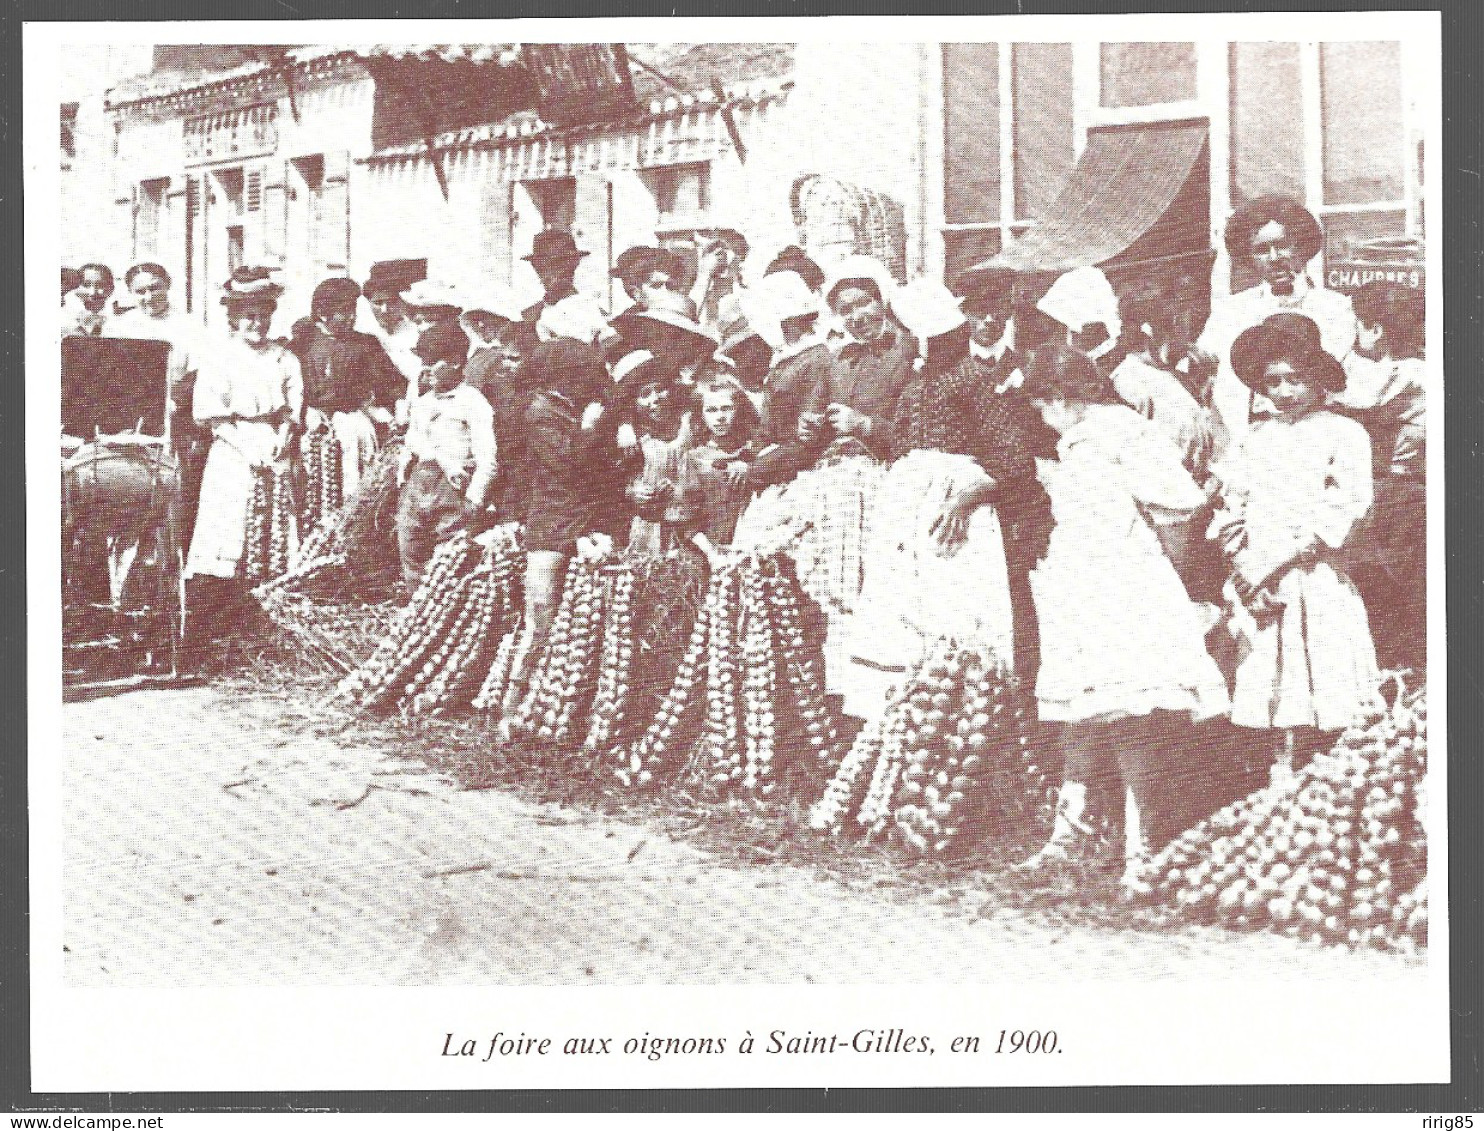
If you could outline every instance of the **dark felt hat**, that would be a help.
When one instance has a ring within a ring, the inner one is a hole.
[[[1249,328],[1237,337],[1231,349],[1231,368],[1246,386],[1260,393],[1268,366],[1277,361],[1287,361],[1297,372],[1313,377],[1327,392],[1338,392],[1344,388],[1345,376],[1342,364],[1323,349],[1320,329],[1313,319],[1297,313],[1283,312],[1271,316],[1259,325]]]
[[[548,229],[537,233],[534,239],[531,253],[522,258],[528,261],[552,261],[576,259],[587,256],[588,252],[578,249],[572,236],[569,232],[559,229]]]
[[[373,263],[361,293],[368,298],[377,293],[387,293],[398,295],[419,280],[426,278],[425,260],[394,260]]]

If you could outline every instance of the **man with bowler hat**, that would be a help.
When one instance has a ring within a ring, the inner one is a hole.
[[[523,311],[523,321],[536,323],[544,309],[578,293],[574,285],[575,274],[581,260],[590,253],[577,248],[570,233],[559,229],[546,229],[535,236],[531,253],[523,257],[536,272],[544,289],[543,298]]]

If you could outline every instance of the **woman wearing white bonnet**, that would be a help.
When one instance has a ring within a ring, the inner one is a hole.
[[[872,530],[864,561],[865,586],[844,636],[850,663],[837,670],[847,712],[870,721],[885,708],[888,688],[917,663],[936,640],[948,636],[978,645],[991,665],[1032,678],[1034,621],[1025,576],[1031,562],[1007,553],[1006,540],[1015,525],[1045,514],[1046,500],[1037,480],[1029,429],[1010,403],[994,393],[994,371],[970,355],[971,328],[955,297],[937,281],[922,278],[895,291],[891,309],[913,338],[919,360],[881,434],[891,465],[874,501]],[[1022,600],[1016,600],[1007,558],[1016,560]]]
[[[1067,329],[1067,343],[1098,363],[1116,348],[1122,327],[1117,297],[1105,274],[1096,266],[1083,266],[1071,270],[1058,277],[1036,305],[1037,309]]]

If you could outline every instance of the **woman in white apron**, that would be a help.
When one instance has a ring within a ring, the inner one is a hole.
[[[267,268],[239,268],[228,282],[221,300],[226,307],[229,337],[202,357],[192,406],[196,421],[213,436],[202,479],[199,513],[186,565],[187,578],[241,579],[256,469],[286,459],[303,415],[303,387],[300,366],[293,354],[267,337],[281,287],[269,279]]]
[[[921,358],[898,398],[884,437],[891,464],[874,502],[871,531],[864,560],[864,581],[856,612],[841,629],[845,663],[835,671],[847,713],[869,721],[882,715],[891,691],[937,640],[946,636],[977,647],[1005,672],[1014,669],[1016,628],[1001,512],[1020,517],[1045,506],[1030,445],[1030,429],[1008,402],[994,394],[994,371],[970,354],[971,328],[954,297],[940,284],[924,279],[902,288],[893,297],[893,313],[918,340]]]

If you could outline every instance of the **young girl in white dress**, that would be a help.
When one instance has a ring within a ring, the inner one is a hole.
[[[1279,776],[1297,753],[1310,752],[1349,724],[1376,692],[1379,676],[1365,605],[1343,568],[1340,553],[1372,503],[1371,445],[1363,425],[1326,408],[1329,395],[1344,389],[1344,368],[1323,349],[1318,326],[1304,315],[1283,313],[1243,332],[1232,347],[1235,374],[1272,405],[1273,413],[1257,421],[1238,447],[1212,472],[1220,484],[1222,505],[1212,521],[1211,536],[1219,540],[1233,571],[1227,586],[1229,628],[1239,645],[1231,721],[1238,726],[1272,731],[1281,741]]]
[[[1083,833],[1088,784],[1105,764],[1116,765],[1124,785],[1126,866],[1122,883],[1132,892],[1148,890],[1141,871],[1147,850],[1144,834],[1158,768],[1150,763],[1151,728],[1170,724],[1169,712],[1197,720],[1223,714],[1228,706],[1227,684],[1203,645],[1206,624],[1165,552],[1156,526],[1189,520],[1206,505],[1206,497],[1182,464],[1178,449],[1149,421],[1116,400],[1110,386],[1087,356],[1059,343],[1037,350],[1027,368],[1024,391],[1059,438],[1056,460],[1042,462],[1042,479],[1050,497],[1054,523],[1045,558],[1030,576],[1042,644],[1036,693],[1041,720],[1062,724],[1064,774],[1053,832],[1046,846],[1022,866],[1030,869],[1067,859]]]

